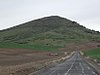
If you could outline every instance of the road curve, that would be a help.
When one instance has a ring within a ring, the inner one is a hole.
[[[98,72],[94,72],[96,71],[87,63],[82,59],[79,53],[80,52],[77,52],[75,53],[74,54],[71,58],[60,64],[56,65],[56,66],[45,70],[41,70],[34,75],[100,75],[96,73]]]

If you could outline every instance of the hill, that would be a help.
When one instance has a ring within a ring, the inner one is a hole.
[[[63,47],[68,43],[72,42],[76,42],[79,43],[77,42],[90,41],[99,41],[100,35],[100,33],[98,31],[90,30],[74,21],[68,20],[68,19],[57,16],[49,16],[51,17],[46,17],[39,19],[35,20],[19,25],[18,25],[14,27],[3,30],[0,31],[0,48],[28,48],[44,50],[51,50]]]

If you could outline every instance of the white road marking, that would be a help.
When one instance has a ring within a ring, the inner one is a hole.
[[[90,67],[86,67],[89,69],[90,71]]]
[[[48,75],[51,75],[55,72],[57,71],[55,70],[53,71]]]
[[[84,73],[84,69],[82,65],[82,63],[79,63],[82,69],[82,73]]]
[[[74,64],[76,59],[75,59],[73,63],[72,63],[70,68],[69,69],[64,75],[68,75],[69,72],[72,68]]]
[[[56,74],[59,75],[60,75],[60,73]]]
[[[93,70],[92,73],[96,75],[96,74]]]

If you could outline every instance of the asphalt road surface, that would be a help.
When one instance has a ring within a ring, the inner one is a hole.
[[[38,72],[36,72],[38,73],[34,75],[100,75],[98,74],[97,73],[88,63],[83,60],[78,52],[77,52],[73,54],[73,56],[64,62],[55,66],[56,67],[48,68],[50,69],[41,70]]]

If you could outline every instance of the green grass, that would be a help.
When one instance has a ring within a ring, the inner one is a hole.
[[[57,51],[59,47],[60,48],[62,47],[60,46],[52,46],[40,45],[34,45],[26,44],[22,44],[10,43],[0,43],[0,48],[17,48],[30,49],[37,50],[50,51]]]
[[[100,60],[100,48],[95,48],[97,49],[88,50],[84,52],[85,57],[86,56],[90,56],[88,57],[94,58]]]
[[[49,16],[51,17],[47,17],[31,21],[14,27],[8,29],[2,30],[0,32],[0,48],[21,48],[37,50],[45,50],[54,51],[58,49],[59,48],[65,47],[67,45],[65,44],[74,43],[78,43],[83,42],[88,40],[89,41],[93,40],[98,41],[100,40],[100,33],[96,31],[88,29],[81,25],[76,22],[74,22],[70,20],[57,16]],[[6,42],[8,43],[5,43]]]

